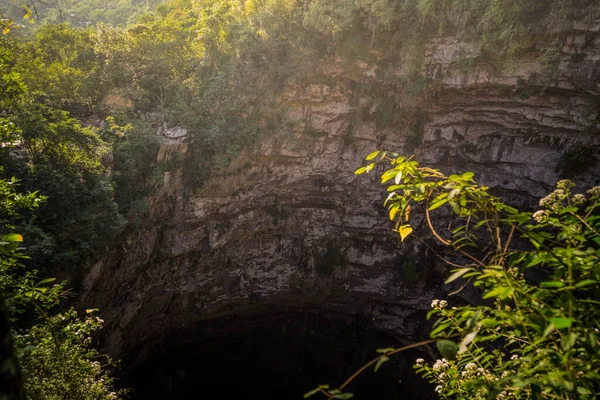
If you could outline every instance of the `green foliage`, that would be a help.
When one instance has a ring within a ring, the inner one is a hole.
[[[462,280],[459,291],[471,283],[481,291],[481,304],[448,308],[448,300],[433,300],[430,315],[437,317],[431,336],[438,339],[438,349],[444,358],[431,365],[417,359],[417,370],[434,384],[441,398],[476,399],[541,398],[574,399],[595,398],[600,392],[600,364],[598,331],[600,327],[600,316],[597,299],[600,292],[600,216],[597,211],[600,200],[600,187],[594,187],[585,194],[573,194],[573,183],[565,180],[558,182],[556,190],[540,201],[540,210],[534,213],[522,212],[501,202],[473,180],[474,173],[446,175],[435,169],[419,166],[417,162],[395,154],[377,151],[367,157],[368,164],[356,173],[371,172],[376,162],[390,162],[392,167],[382,174],[382,183],[389,183],[386,204],[402,240],[414,233],[410,224],[412,208],[424,203],[427,223],[431,232],[443,245],[453,248],[464,265],[453,264],[456,268],[446,282]],[[438,232],[430,217],[432,211],[444,208],[454,215],[447,232]],[[459,343],[448,340],[457,336],[462,337]],[[495,299],[493,306],[484,299]]]
[[[573,178],[585,171],[589,168],[596,164],[597,160],[594,149],[588,146],[579,145],[565,151],[562,155],[555,169],[556,172],[560,172],[565,178]]]
[[[18,181],[14,178],[9,180],[0,179],[0,225],[2,235],[0,239],[0,291],[3,301],[7,301],[9,309],[14,312],[20,309],[19,305],[25,297],[32,297],[34,293],[40,293],[31,283],[36,273],[23,271],[22,260],[27,258],[19,252],[19,244],[23,242],[22,235],[14,232],[15,228],[11,223],[23,210],[31,209],[39,206],[46,198],[38,197],[36,193],[17,193]]]
[[[29,92],[23,81],[26,77],[14,71],[19,67],[14,50],[20,50],[19,46],[9,41],[3,41],[1,45],[0,70],[4,76],[8,75],[14,78],[4,88],[0,101],[3,112],[1,134],[5,144],[0,151],[0,158],[4,167],[1,176],[6,179],[16,176],[25,190],[39,193],[49,198],[42,206],[32,211],[25,211],[12,222],[26,235],[27,254],[34,257],[27,264],[52,276],[56,270],[68,270],[74,277],[82,273],[82,266],[93,251],[105,248],[123,227],[123,221],[113,200],[113,188],[101,162],[109,147],[94,128],[84,127],[67,112],[46,103],[44,97]],[[60,52],[55,43],[45,49],[48,54]],[[57,104],[61,101],[50,101]]]
[[[107,372],[105,368],[115,365],[110,359],[91,348],[91,335],[101,327],[103,320],[93,315],[93,310],[88,310],[88,315],[81,320],[72,309],[51,317],[26,332],[15,336],[15,342],[20,360],[25,382],[25,388],[29,399],[36,400],[70,399],[79,400],[116,400],[122,396],[123,392],[114,390],[114,380]]]
[[[12,45],[17,48],[20,53],[16,60],[15,70],[20,73],[32,93],[39,93],[44,95],[54,107],[67,107],[82,114],[90,112],[90,107],[100,102],[104,95],[105,86],[100,84],[102,76],[101,64],[95,52],[93,38],[90,30],[75,30],[70,28],[65,24],[58,25],[45,25],[36,32],[35,39],[22,43],[14,41]]]
[[[19,213],[25,210],[38,207],[46,199],[33,193],[20,193],[16,191],[18,183],[14,178],[10,180],[0,179],[0,228],[4,233],[0,238],[0,301],[7,304],[13,322],[17,320],[17,315],[33,309],[43,318],[43,322],[21,331],[15,338],[15,344],[24,377],[24,384],[29,399],[117,399],[122,394],[113,390],[113,380],[101,366],[97,360],[107,360],[106,366],[112,365],[112,361],[91,348],[91,333],[100,328],[102,320],[92,316],[80,321],[73,310],[51,317],[47,317],[47,311],[53,308],[64,295],[64,283],[49,286],[55,279],[49,278],[40,281],[35,270],[25,269],[22,262],[28,259],[20,250],[18,245],[24,241],[23,236],[13,232],[14,227],[7,222],[17,217]]]
[[[1,9],[10,21],[8,28],[17,26],[27,31],[34,30],[39,26],[43,26],[47,24],[60,24],[65,23],[75,27],[86,28],[101,23],[110,24],[114,26],[123,26],[133,22],[142,15],[151,11],[164,0],[57,0],[49,2],[37,0],[24,0],[16,4],[5,3]]]
[[[140,207],[140,202],[146,204],[143,200],[148,193],[152,183],[150,179],[153,173],[153,165],[156,159],[159,147],[158,137],[152,132],[151,128],[139,123],[124,131],[121,135],[115,135],[115,124],[112,128],[112,133],[105,132],[105,136],[113,136],[113,167],[112,178],[115,184],[115,200],[118,205],[120,213],[131,219],[147,209],[147,207]]]

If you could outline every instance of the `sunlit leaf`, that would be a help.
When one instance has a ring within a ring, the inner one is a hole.
[[[376,150],[368,155],[365,159],[365,160],[369,161],[375,158],[376,157],[380,154],[380,150]]]
[[[468,268],[464,268],[456,270],[455,271],[445,282],[446,284],[449,283],[450,283],[459,278],[466,273],[470,271],[471,271],[475,270],[472,268],[466,267]]]
[[[493,297],[497,297],[501,299],[505,299],[510,296],[514,292],[514,288],[510,287],[497,287],[493,289],[484,294],[483,298],[485,299]]]
[[[558,317],[556,318],[551,318],[550,321],[557,329],[561,329],[568,328],[572,325],[572,321],[570,318]]]
[[[390,209],[389,213],[389,217],[391,221],[395,220],[395,218],[399,210],[399,206],[400,205],[396,204]]]
[[[23,237],[19,234],[15,233],[11,233],[2,236],[1,240],[5,242],[23,242]]]
[[[458,353],[461,353],[466,351],[469,344],[474,340],[478,333],[478,331],[476,330],[466,335],[460,343]]]
[[[400,227],[399,228],[398,230],[400,235],[401,241],[402,241],[413,232],[413,228],[409,225],[404,225]]]
[[[399,171],[396,175],[394,179],[394,181],[396,185],[399,185],[402,179],[402,171]]]

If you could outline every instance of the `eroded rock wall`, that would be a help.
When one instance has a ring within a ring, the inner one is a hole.
[[[169,332],[184,330],[211,319],[308,309],[328,309],[369,318],[375,327],[407,342],[423,334],[424,315],[432,299],[444,295],[442,284],[446,266],[415,237],[401,244],[381,204],[386,195],[376,176],[353,176],[363,157],[377,147],[415,155],[418,160],[444,170],[475,170],[478,180],[518,205],[529,207],[550,190],[561,174],[556,168],[570,149],[587,149],[587,163],[577,179],[582,186],[596,185],[600,177],[596,152],[599,146],[600,15],[588,16],[560,34],[563,43],[558,68],[550,82],[538,83],[544,67],[533,57],[535,46],[518,60],[511,72],[500,72],[482,61],[475,61],[468,72],[453,69],[459,43],[452,37],[434,39],[428,48],[428,73],[435,90],[414,107],[410,124],[395,116],[402,114],[405,102],[388,80],[378,79],[375,66],[360,61],[349,66],[340,59],[324,60],[322,70],[329,83],[289,86],[279,100],[289,119],[281,134],[262,138],[259,143],[248,147],[225,169],[194,191],[186,185],[182,169],[166,172],[163,182],[149,198],[148,223],[126,235],[116,249],[95,265],[86,280],[82,305],[100,308],[106,323],[101,343],[113,356],[128,358],[132,363],[142,361],[155,345],[169,339]],[[188,154],[185,142],[165,139],[159,157],[164,161]],[[434,246],[423,230],[418,235]],[[397,65],[398,76],[404,67]]]

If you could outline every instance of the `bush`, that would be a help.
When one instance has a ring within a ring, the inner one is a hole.
[[[438,170],[421,166],[416,162],[396,154],[377,151],[367,157],[368,164],[357,170],[357,174],[368,173],[380,162],[390,162],[392,167],[382,174],[382,183],[389,183],[386,205],[402,242],[416,235],[410,223],[413,209],[424,205],[425,220],[431,234],[442,244],[456,250],[455,260],[447,262],[455,268],[446,283],[458,284],[453,296],[472,284],[482,296],[471,306],[453,298],[432,301],[429,317],[436,317],[430,340],[412,345],[407,348],[435,342],[442,357],[430,366],[424,359],[417,360],[415,367],[420,374],[434,384],[436,392],[445,399],[595,399],[600,393],[600,249],[600,185],[582,193],[573,193],[574,184],[567,180],[558,181],[556,190],[540,200],[540,211],[521,212],[489,194],[487,188],[476,183],[471,172],[446,176]],[[446,206],[453,215],[448,230],[438,231],[431,216],[433,211]],[[366,365],[379,367],[393,355],[406,348],[378,350],[383,354]],[[347,382],[335,391],[323,388],[317,390],[332,398],[341,393]]]
[[[114,390],[114,380],[104,369],[113,365],[112,361],[99,353],[91,347],[91,335],[101,327],[103,320],[93,315],[93,310],[88,310],[88,315],[81,320],[73,309],[61,314],[57,314],[34,326],[25,333],[15,336],[15,343],[22,368],[27,398],[33,400],[59,400],[67,398],[74,400],[117,400],[124,392]]]

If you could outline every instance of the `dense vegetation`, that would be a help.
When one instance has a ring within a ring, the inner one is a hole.
[[[101,323],[91,315],[80,319],[71,311],[55,314],[65,286],[35,283],[45,278],[64,277],[75,287],[94,256],[110,247],[121,232],[143,222],[147,196],[154,183],[152,177],[173,166],[154,165],[160,141],[155,131],[178,125],[187,129],[191,155],[184,162],[185,178],[196,187],[260,135],[283,134],[292,128],[277,105],[277,98],[288,84],[327,81],[316,60],[326,63],[334,59],[361,60],[377,65],[377,77],[396,94],[393,110],[403,115],[403,129],[416,124],[412,110],[436,86],[436,77],[427,73],[424,43],[430,34],[453,34],[463,43],[479,43],[459,49],[455,67],[468,72],[474,62],[485,62],[499,69],[510,68],[520,52],[531,52],[529,35],[556,30],[574,11],[590,2],[583,0],[443,0],[317,0],[311,1],[281,0],[59,1],[47,3],[31,0],[24,6],[4,8],[2,23],[6,34],[0,40],[0,110],[2,217],[2,251],[0,279],[3,298],[20,333],[17,338],[27,388],[34,398],[54,398],[66,390],[71,398],[115,398],[110,379],[95,362],[97,354],[89,348],[89,336]],[[551,79],[557,44],[553,40],[534,52],[550,69],[541,79]],[[378,106],[378,125],[399,122],[383,103]],[[572,281],[563,291],[570,300],[584,296],[591,288],[578,288],[573,295]],[[581,350],[578,340],[589,332],[576,332],[566,352]],[[409,66],[403,76],[393,75],[391,67],[401,61]],[[569,319],[569,336],[582,320],[556,314],[555,318]],[[560,338],[561,326],[543,337],[543,343]],[[577,237],[564,239],[578,252],[581,239]],[[427,376],[443,381],[444,389],[456,384],[429,372]],[[83,391],[75,382],[89,382],[94,391]],[[510,278],[515,287],[524,284],[518,273]],[[460,309],[455,314],[467,315],[474,310]],[[475,390],[482,386],[475,381],[467,390]],[[559,218],[555,231],[567,225]],[[437,331],[450,334],[450,324]],[[598,389],[585,384],[580,391]],[[305,131],[310,132],[310,121],[306,121]]]

